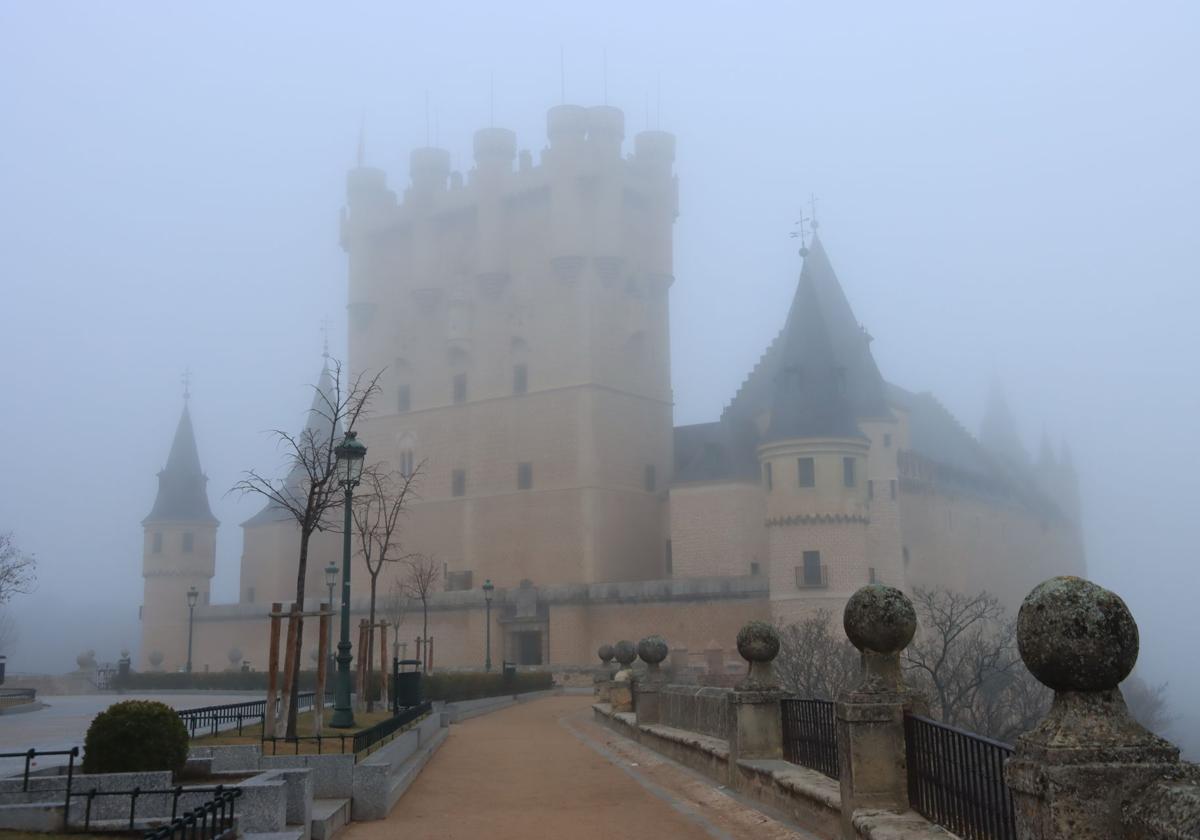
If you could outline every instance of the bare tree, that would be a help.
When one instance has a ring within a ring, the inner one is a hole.
[[[365,491],[355,497],[352,510],[353,524],[359,539],[359,554],[363,557],[370,580],[369,623],[367,634],[366,651],[359,654],[369,656],[374,649],[373,638],[376,621],[376,602],[378,578],[386,563],[405,561],[411,556],[402,553],[399,537],[402,514],[407,510],[408,503],[415,495],[415,488],[424,466],[424,462],[407,471],[389,472],[380,464],[363,473]],[[367,712],[373,711],[374,699],[364,685]]]
[[[407,568],[404,584],[405,589],[409,596],[421,602],[423,617],[422,640],[428,645],[428,600],[440,576],[441,570],[433,556],[417,554],[410,557],[405,561]],[[427,670],[428,655],[422,657],[422,670]]]
[[[1130,712],[1141,725],[1155,733],[1161,735],[1172,722],[1174,717],[1168,711],[1166,695],[1168,686],[1166,682],[1152,686],[1134,672],[1121,685],[1121,691]]]
[[[972,594],[916,588],[912,597],[918,616],[918,635],[904,652],[903,662],[910,684],[929,695],[931,714],[944,722],[1008,742],[1043,718],[1049,704],[1050,692],[1035,681],[1021,662],[1016,641],[1015,624],[995,597],[986,592]]]
[[[393,658],[398,659],[400,655],[400,628],[407,616],[410,603],[410,598],[402,580],[394,579],[383,602],[383,609],[393,629],[393,640],[392,644]]]
[[[861,671],[859,653],[842,633],[834,630],[833,615],[829,610],[820,610],[798,622],[779,627],[781,644],[780,651],[775,661],[775,671],[783,688],[790,693],[801,697],[833,700],[856,680]]]
[[[276,509],[296,522],[300,535],[295,604],[303,610],[310,538],[314,532],[339,528],[330,513],[342,507],[343,499],[337,475],[336,450],[343,432],[351,433],[379,388],[380,373],[370,377],[362,373],[350,379],[338,360],[330,360],[314,388],[314,399],[305,428],[298,435],[277,429],[270,432],[285,453],[290,469],[286,479],[279,481],[264,476],[254,470],[248,470],[232,490],[261,495]],[[285,737],[296,738],[300,666],[302,662],[303,622],[298,620],[293,647],[291,684]]]
[[[23,552],[17,544],[13,532],[0,532],[0,605],[8,603],[15,594],[29,594],[33,589],[36,582],[36,558]]]

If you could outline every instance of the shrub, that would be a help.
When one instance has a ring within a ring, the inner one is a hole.
[[[131,772],[168,770],[176,774],[183,769],[188,754],[189,742],[187,731],[177,712],[165,704],[153,701],[130,700],[116,703],[95,717],[86,734],[82,769],[87,773]]]
[[[424,675],[422,693],[425,700],[443,700],[449,702],[545,690],[553,687],[553,675],[548,672],[518,672],[506,679],[502,673],[456,672],[435,672]]]

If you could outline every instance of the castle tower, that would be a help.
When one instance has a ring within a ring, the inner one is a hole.
[[[158,473],[158,491],[152,510],[143,521],[144,533],[143,562],[144,592],[142,623],[141,668],[150,667],[150,655],[157,651],[162,657],[161,668],[174,671],[186,664],[188,620],[187,591],[194,586],[199,593],[198,604],[209,604],[210,583],[215,571],[215,540],[218,522],[211,512],[206,490],[207,477],[202,470],[185,393],[185,403],[164,469]]]
[[[537,165],[512,132],[498,127],[482,129],[474,137],[474,166],[465,178],[451,170],[446,150],[419,148],[410,157],[410,184],[398,200],[379,171],[360,165],[349,173],[342,241],[349,262],[349,359],[352,372],[385,370],[382,394],[360,431],[371,458],[397,466],[424,463],[424,474],[407,523],[406,548],[439,557],[452,587],[474,587],[488,577],[498,586],[660,578],[665,573],[667,493],[672,467],[672,398],[669,379],[668,290],[673,280],[672,229],[676,211],[673,136],[659,131],[638,134],[632,155],[623,158],[624,118],[618,108],[559,105],[547,112],[548,143]]]
[[[793,622],[807,611],[822,607],[835,611],[852,592],[867,581],[869,505],[866,468],[871,442],[855,420],[848,368],[838,356],[819,295],[817,279],[807,260],[781,341],[774,391],[758,451],[766,494],[769,578],[772,617]]]

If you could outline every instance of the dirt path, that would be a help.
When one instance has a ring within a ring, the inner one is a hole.
[[[723,840],[785,840],[808,837],[740,803],[705,780],[590,722],[590,696],[564,695],[522,704],[453,726],[446,741],[385,821],[354,823],[344,833],[345,840],[445,840],[567,838],[582,840],[659,840],[663,838],[716,838]]]

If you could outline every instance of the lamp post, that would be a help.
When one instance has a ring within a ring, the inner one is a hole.
[[[330,724],[333,728],[349,728],[355,725],[350,699],[351,691],[350,663],[352,659],[350,638],[351,545],[353,488],[360,482],[366,450],[365,445],[357,441],[356,432],[347,431],[343,440],[335,449],[339,482],[344,487],[344,525],[340,635],[336,660],[338,672],[333,713]]]
[[[491,667],[490,636],[490,608],[494,591],[494,586],[488,578],[482,586],[484,595],[486,612],[485,627],[485,671],[490,673]]]
[[[330,611],[333,609],[333,591],[337,581],[339,570],[335,562],[331,562],[325,569],[325,577],[329,593],[329,597],[328,602]],[[335,657],[333,641],[333,623],[331,619],[328,624],[328,641],[327,650],[329,671],[332,671],[335,661]]]
[[[189,629],[187,655],[186,672],[190,674],[192,670],[193,631],[194,615],[194,608],[198,601],[199,593],[194,585],[189,587],[186,596],[189,612]]]

